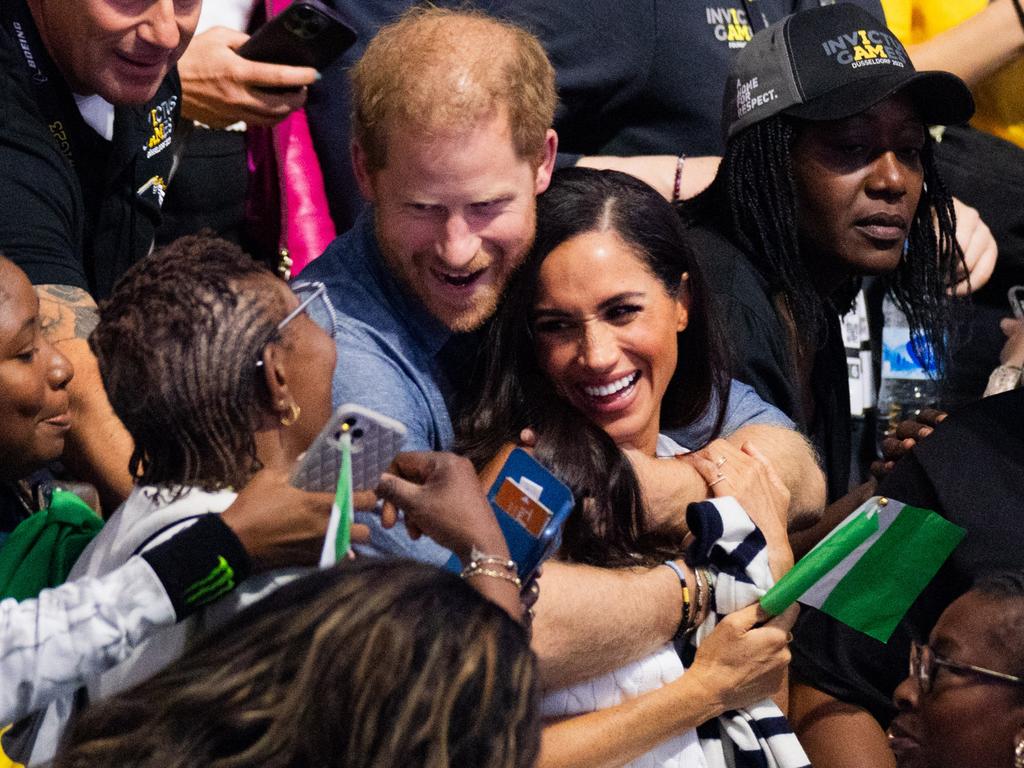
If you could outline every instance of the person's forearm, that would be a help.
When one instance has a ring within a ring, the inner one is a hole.
[[[686,533],[685,513],[688,503],[708,498],[711,494],[706,482],[695,468],[687,462],[648,457],[637,451],[629,450],[627,454],[640,483],[644,497],[645,515],[648,526],[653,529],[674,530],[679,533]]]
[[[680,181],[678,199],[688,199],[694,197],[710,185],[716,174],[722,158],[714,156],[685,157],[680,173],[679,155],[647,155],[624,157],[600,155],[582,157],[577,161],[576,166],[619,171],[636,177],[653,187],[670,202],[674,202],[675,185],[677,173]]]
[[[502,567],[498,564],[489,563],[476,575],[469,576],[466,580],[476,591],[503,609],[517,622],[523,622],[523,607],[520,597],[521,584],[517,585],[507,577],[515,575],[515,570]],[[505,538],[491,512],[487,509],[489,520],[472,539],[477,543],[480,553],[502,560],[512,562]],[[472,560],[468,553],[461,553],[459,557],[464,567],[469,566]]]
[[[18,602],[10,598],[0,603],[0,713],[0,722],[8,723],[42,707],[57,697],[73,692],[88,677],[106,670],[123,660],[140,642],[159,628],[175,623],[175,613],[156,574],[142,558],[134,557],[120,568],[98,579],[86,578],[43,591],[37,599]]]
[[[129,494],[133,483],[127,468],[133,447],[131,438],[113,412],[104,390],[96,359],[89,348],[87,340],[98,320],[96,306],[91,297],[82,289],[57,285],[37,286],[44,332],[74,366],[74,376],[68,386],[70,401],[72,426],[67,438],[63,461],[75,476],[93,484],[99,492],[105,515],[109,515]]]
[[[545,564],[540,582],[540,596],[535,607],[532,645],[539,658],[542,684],[545,689],[556,689],[608,672],[648,655],[671,639],[681,618],[682,601],[678,578],[669,568],[639,569],[606,569],[550,561]]]
[[[74,475],[93,484],[100,494],[104,516],[108,517],[124,500],[132,490],[133,482],[128,467],[133,447],[132,439],[113,411],[103,387],[96,360],[83,340],[72,340],[56,345],[74,364],[76,373],[68,388],[71,406],[72,427],[69,432],[63,458],[66,465]]]
[[[855,705],[840,701],[808,685],[794,682],[790,688],[789,721],[813,765],[834,768],[896,768],[895,759],[881,726],[868,712]]]
[[[768,459],[790,493],[789,522],[790,530],[798,530],[809,526],[819,519],[826,502],[826,484],[824,475],[818,464],[813,447],[799,432],[782,427],[764,424],[756,424],[740,428],[724,439],[739,447],[748,441],[754,444]]]
[[[794,559],[798,560],[806,554],[852,512],[856,509],[874,494],[878,483],[872,478],[867,481],[826,507],[819,520],[812,526],[790,534],[790,543],[792,547]]]
[[[717,706],[695,678],[685,675],[663,687],[628,700],[614,707],[570,718],[546,726],[543,730],[538,768],[613,768],[624,764],[653,749],[658,745],[721,714],[722,708]]]
[[[127,560],[121,567],[97,577],[84,577],[41,592],[38,598],[20,602],[10,599],[0,602],[0,719],[0,723],[8,723],[41,708],[60,696],[70,695],[88,679],[123,661],[137,646],[163,628],[185,618],[206,603],[231,590],[251,572],[251,562],[240,541],[217,515],[206,515],[165,542]],[[208,589],[212,573],[230,576],[218,580],[219,591]],[[197,601],[197,583],[208,587]]]
[[[926,41],[908,47],[908,52],[917,70],[936,69],[950,71],[964,79],[971,88],[1003,66],[1024,54],[1024,31],[1011,0],[994,0],[985,9],[958,25]]]

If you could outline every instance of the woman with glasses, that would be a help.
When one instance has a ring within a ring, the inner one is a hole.
[[[900,768],[1024,768],[1024,571],[1015,570],[983,575],[972,588],[943,611],[926,644],[912,644],[909,674],[895,692],[894,701],[900,712],[889,727],[888,736]]]
[[[198,236],[183,238],[130,269],[100,309],[100,322],[90,339],[112,408],[135,441],[129,468],[137,485],[76,563],[70,577],[102,575],[211,513],[222,512],[256,472],[264,468],[285,476],[331,416],[331,381],[337,355],[333,339],[307,314],[315,302],[325,303],[320,311],[330,313],[322,286],[299,286],[295,292],[234,245],[222,240]],[[89,697],[103,697],[147,678],[179,656],[200,628],[222,624],[224,619],[298,575],[300,568],[280,569],[251,577],[221,599],[235,585],[236,573],[223,561],[202,580],[189,586],[189,607],[206,606],[191,618],[160,633],[119,666],[89,683]],[[461,507],[458,525],[434,526],[429,512],[406,508],[421,529],[455,551],[469,553],[470,545],[461,539],[472,532],[472,543],[499,557],[508,557],[504,541],[481,491],[479,503],[450,484],[433,494]],[[32,763],[49,758],[71,710],[70,698],[52,706],[36,744]],[[513,614],[520,607],[516,585],[494,579],[477,579],[489,583],[474,585]],[[309,540],[309,531],[295,530],[296,543]],[[365,528],[354,525],[353,540],[365,537]],[[304,562],[297,555],[287,560],[289,565]]]

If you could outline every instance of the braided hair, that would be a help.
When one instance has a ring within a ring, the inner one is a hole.
[[[279,295],[260,283],[274,276],[235,245],[207,235],[183,237],[128,269],[99,310],[100,322],[89,339],[112,407],[135,441],[129,469],[135,480],[147,485],[198,486],[206,490],[242,486],[259,467],[253,436],[270,402],[256,362],[264,345],[274,337],[285,306]]]
[[[709,189],[682,209],[686,217],[710,224],[728,235],[744,252],[769,285],[770,291],[782,295],[806,349],[814,350],[824,344],[826,312],[848,310],[860,284],[855,277],[830,297],[822,297],[815,288],[811,264],[801,253],[799,228],[800,206],[794,174],[793,147],[800,121],[778,114],[749,127],[728,141],[719,173]],[[895,270],[883,278],[892,297],[908,319],[917,352],[922,353],[921,339],[931,346],[940,369],[947,356],[953,329],[953,304],[947,288],[956,282],[958,269],[963,265],[963,254],[955,238],[955,220],[952,198],[939,176],[934,159],[932,137],[926,132],[921,158],[924,174],[922,194],[909,231],[907,251]]]

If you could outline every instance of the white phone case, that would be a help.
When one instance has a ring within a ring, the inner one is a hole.
[[[292,485],[306,490],[328,492],[335,491],[341,460],[340,439],[343,425],[347,423],[352,437],[353,490],[371,490],[376,487],[381,474],[390,464],[401,448],[406,432],[405,426],[399,422],[369,409],[353,404],[341,405],[305,453],[299,457],[291,477]]]

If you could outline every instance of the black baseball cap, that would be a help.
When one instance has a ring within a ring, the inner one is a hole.
[[[862,8],[846,2],[800,11],[756,33],[732,61],[724,101],[723,129],[727,140],[743,129],[774,115],[782,113],[809,120],[835,120],[858,114],[896,92],[908,90],[924,123],[931,125],[948,125],[966,122],[974,112],[974,102],[968,86],[958,77],[946,71],[916,71],[903,45],[884,23]]]

